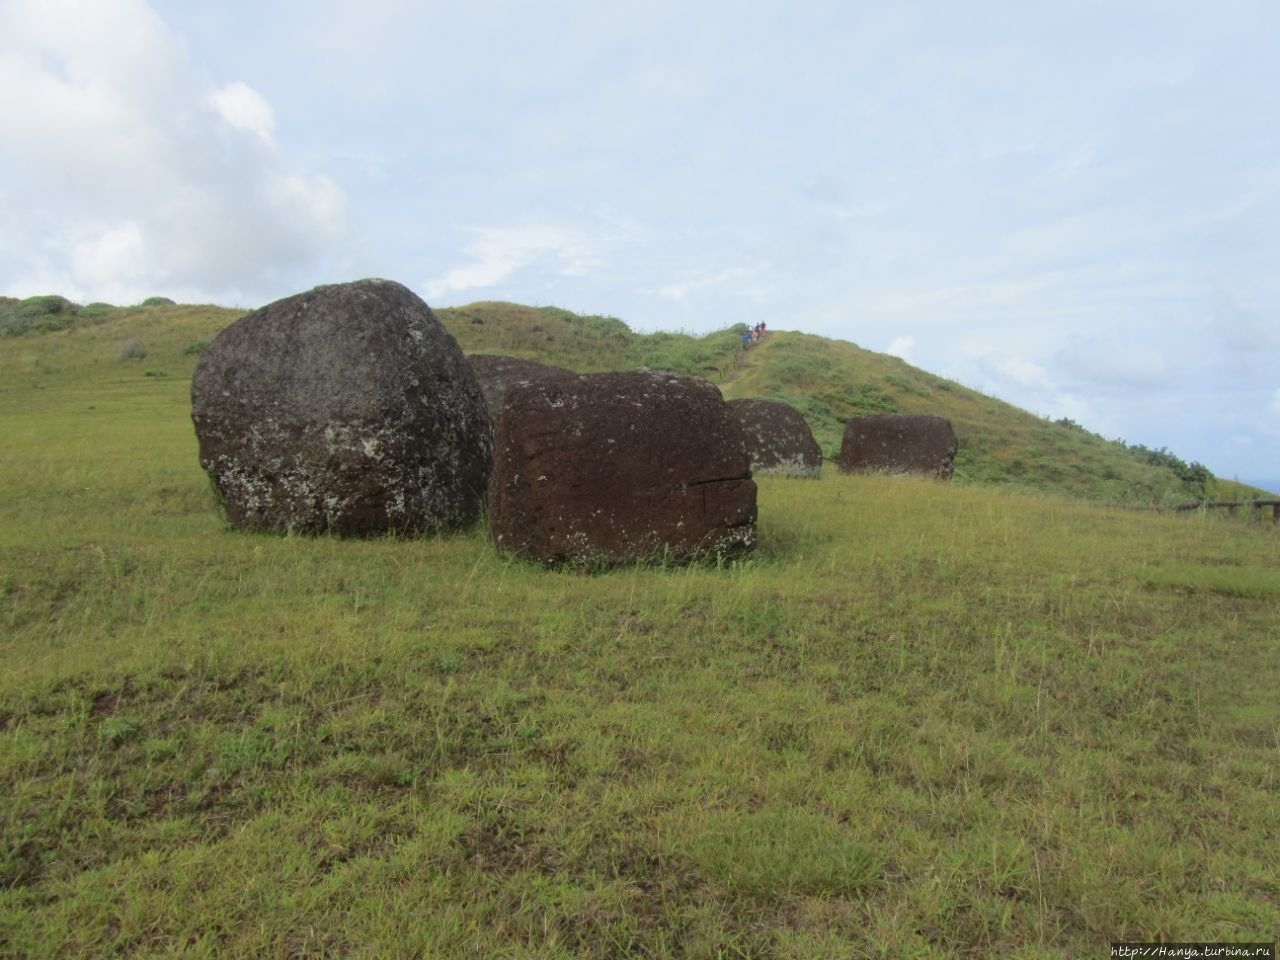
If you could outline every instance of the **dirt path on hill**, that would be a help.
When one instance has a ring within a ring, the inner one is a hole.
[[[766,332],[763,339],[749,348],[736,352],[733,361],[720,369],[720,378],[717,385],[722,389],[740,378],[745,373],[758,367],[758,351],[767,350],[771,345],[774,334]]]

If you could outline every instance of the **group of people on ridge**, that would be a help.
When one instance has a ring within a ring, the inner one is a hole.
[[[762,339],[766,331],[766,323],[763,320],[743,333],[742,338],[744,350]]]

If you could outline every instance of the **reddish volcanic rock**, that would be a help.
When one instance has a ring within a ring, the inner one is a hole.
[[[816,477],[820,475],[823,459],[821,450],[803,416],[793,407],[783,402],[759,399],[739,399],[727,401],[729,408],[740,423],[753,474],[782,474],[790,476]]]
[[[958,445],[956,436],[949,420],[935,415],[872,414],[851,418],[846,424],[839,461],[840,470],[846,472],[914,473],[947,480],[952,476]]]
[[[499,355],[473,354],[466,357],[482,390],[491,420],[496,424],[506,390],[513,383],[560,375],[573,375],[571,370],[530,360]]]
[[[548,564],[616,564],[656,557],[680,560],[709,555],[737,555],[755,547],[756,493],[740,431],[716,387],[704,379],[677,374],[633,372],[568,376],[511,384],[495,429],[495,460],[487,497],[492,537],[499,548]]]

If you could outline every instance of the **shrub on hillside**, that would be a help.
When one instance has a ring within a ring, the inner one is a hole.
[[[627,350],[627,360],[633,367],[677,372],[703,376],[709,369],[723,366],[739,346],[740,334],[730,328],[702,336],[662,331],[633,338]]]
[[[146,357],[148,352],[143,343],[136,338],[127,340],[121,343],[119,350],[119,356],[121,360],[128,360],[141,359]]]
[[[45,332],[64,329],[72,325],[75,316],[81,309],[78,305],[59,295],[43,295],[10,302],[0,309],[0,335],[15,336],[35,332]]]
[[[93,302],[80,309],[76,319],[76,326],[91,326],[106,323],[117,308],[113,305],[103,302]]]
[[[46,315],[54,315],[64,313],[75,313],[80,307],[60,295],[41,295],[27,298],[20,301],[13,309],[14,315],[21,317],[32,317]]]
[[[1214,475],[1208,468],[1197,462],[1188,463],[1162,447],[1154,450],[1140,444],[1128,446],[1129,451],[1138,461],[1169,470],[1175,475],[1187,495],[1196,499],[1206,499],[1208,484],[1214,479]]]
[[[630,328],[621,320],[613,316],[590,315],[578,315],[571,317],[565,317],[566,322],[577,323],[588,331],[608,337],[617,339],[624,343],[628,342],[633,334]]]
[[[141,306],[146,307],[160,306],[175,305],[175,301],[167,297],[161,296],[151,296],[142,301]]]

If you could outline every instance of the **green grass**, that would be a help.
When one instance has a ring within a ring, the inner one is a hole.
[[[45,957],[1099,957],[1111,940],[1271,940],[1280,926],[1280,890],[1274,864],[1280,736],[1280,531],[1242,516],[1138,512],[1010,489],[830,474],[818,481],[760,480],[760,548],[750,560],[729,567],[631,568],[594,576],[548,571],[497,555],[480,529],[436,539],[353,541],[239,534],[222,526],[197,461],[187,396],[196,343],[210,338],[206,313],[164,305],[110,317],[104,325],[9,340],[0,368],[0,914],[0,956]],[[120,361],[117,344],[134,337],[149,347],[146,362]]]

